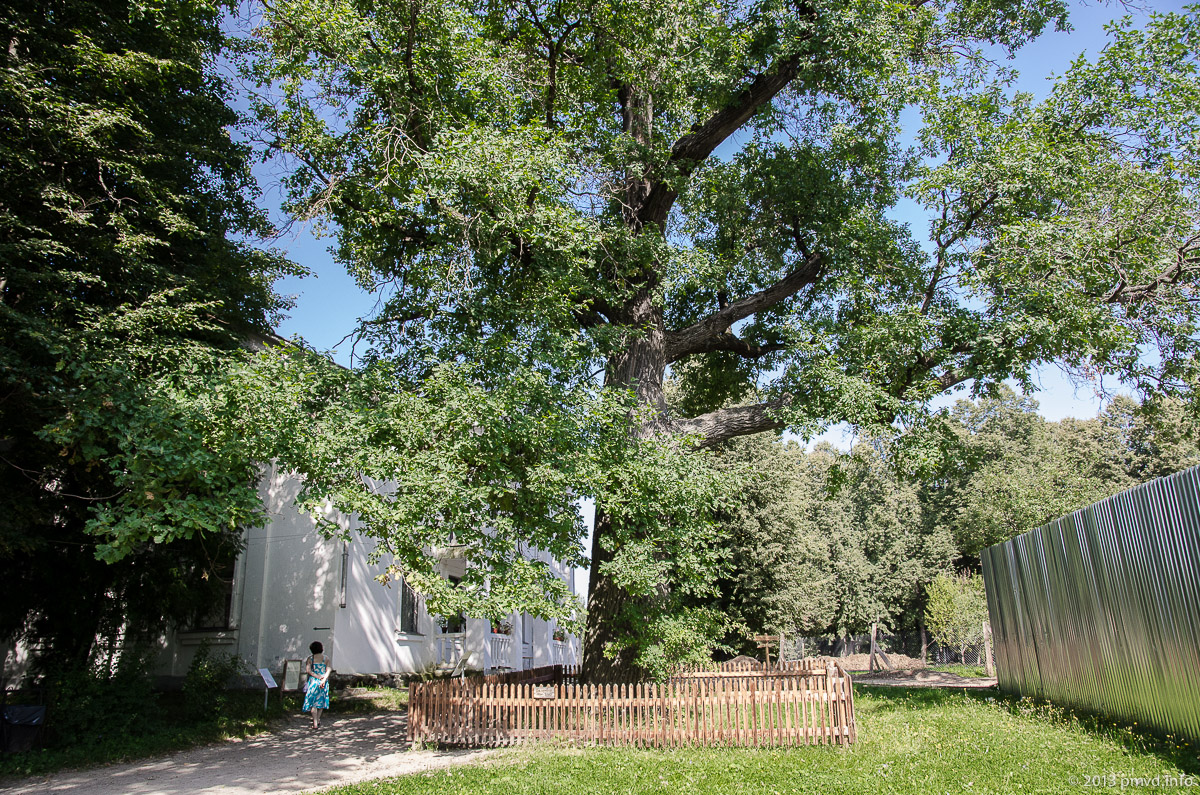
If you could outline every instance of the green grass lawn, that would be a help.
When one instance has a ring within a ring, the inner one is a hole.
[[[856,686],[856,704],[859,741],[853,748],[809,748],[767,751],[714,749],[655,751],[620,748],[569,748],[531,747],[505,752],[496,764],[466,767],[373,782],[330,791],[331,795],[386,795],[409,793],[489,795],[620,793],[752,793],[759,795],[794,793],[1043,793],[1121,791],[1151,792],[1200,792],[1200,766],[1192,746],[1155,739],[1094,719],[1077,717],[1055,707],[1003,700],[986,694]],[[1194,787],[1136,785],[1130,778],[1197,776]]]

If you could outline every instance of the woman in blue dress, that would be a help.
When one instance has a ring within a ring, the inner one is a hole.
[[[310,646],[311,655],[306,661],[306,672],[308,676],[303,711],[311,711],[314,730],[320,730],[321,712],[329,707],[329,688],[328,683],[329,677],[332,672],[323,653],[323,645],[318,641],[314,641]]]

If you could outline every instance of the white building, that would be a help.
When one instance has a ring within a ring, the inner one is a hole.
[[[422,600],[402,582],[393,581],[388,588],[374,579],[386,566],[367,562],[376,541],[357,533],[354,519],[330,512],[329,517],[351,533],[351,542],[324,538],[315,528],[313,518],[298,511],[292,503],[301,486],[295,478],[269,470],[259,486],[269,521],[262,527],[248,530],[245,548],[236,562],[226,602],[195,627],[175,630],[167,637],[159,664],[159,673],[172,678],[185,676],[196,648],[206,639],[214,651],[235,654],[251,666],[281,673],[287,660],[303,660],[312,641],[321,641],[338,674],[414,673],[459,668],[494,671],[579,662],[579,640],[558,630],[554,623],[518,614],[509,617],[507,633],[495,631],[488,620],[465,618],[442,627],[425,611]],[[464,561],[447,553],[437,566],[440,573],[450,578],[462,577]],[[573,570],[543,554],[552,571],[574,588]]]

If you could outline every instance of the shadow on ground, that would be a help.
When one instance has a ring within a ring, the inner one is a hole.
[[[40,777],[5,781],[0,792],[112,795],[178,795],[219,792],[223,795],[248,795],[260,793],[295,793],[468,762],[488,755],[489,751],[409,751],[406,739],[406,711],[327,715],[322,730],[312,732],[308,716],[292,716],[274,732],[240,740],[228,741],[149,760]]]

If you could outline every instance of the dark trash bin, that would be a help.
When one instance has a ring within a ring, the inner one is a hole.
[[[24,705],[5,705],[3,709],[3,747],[5,752],[18,752],[30,750],[39,738],[45,722],[46,706]]]

